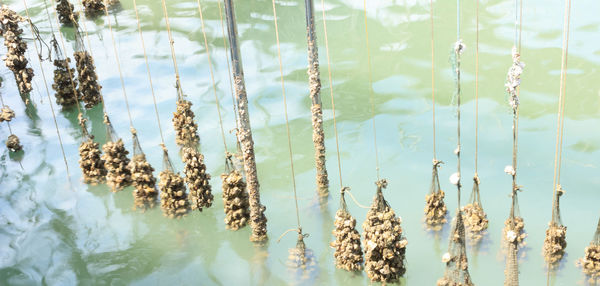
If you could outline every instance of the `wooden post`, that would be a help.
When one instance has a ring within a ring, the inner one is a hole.
[[[254,151],[254,145],[249,118],[247,94],[246,93],[243,70],[238,43],[238,38],[234,7],[232,0],[224,0],[229,42],[230,42],[230,52],[232,64],[232,70],[238,110],[238,128],[237,132],[238,140],[241,145],[244,169],[246,174],[247,188],[249,194],[250,212],[250,222],[252,230],[252,234],[249,240],[258,242],[267,240],[267,220],[264,214],[266,207],[260,203],[260,195],[255,156]]]
[[[308,50],[308,69],[311,104],[313,135],[312,137],[315,150],[316,176],[317,188],[320,198],[325,199],[329,196],[328,187],[328,176],[326,168],[326,164],[325,139],[323,127],[322,108],[320,94],[321,85],[320,76],[318,54],[318,47],[316,41],[314,18],[314,13],[313,0],[305,0]],[[330,82],[330,89],[332,87]]]

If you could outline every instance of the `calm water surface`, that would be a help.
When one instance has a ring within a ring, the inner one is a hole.
[[[249,227],[236,232],[225,230],[219,175],[224,171],[224,156],[196,1],[171,0],[167,1],[184,90],[192,102],[216,200],[212,208],[176,221],[163,217],[159,208],[143,213],[133,211],[132,187],[113,195],[106,186],[82,185],[77,151],[81,138],[74,110],[62,110],[57,115],[71,176],[69,184],[38,63],[30,44],[31,65],[36,73],[31,101],[36,107],[25,109],[9,69],[0,69],[4,83],[0,91],[8,105],[17,112],[11,125],[25,147],[24,157],[14,156],[2,148],[0,168],[0,284],[7,285],[199,285],[284,285],[289,284],[368,285],[367,275],[335,270],[330,243],[333,217],[338,207],[339,187],[329,89],[334,88],[344,184],[351,187],[359,203],[369,204],[374,194],[376,181],[362,0],[325,0],[334,83],[328,82],[320,1],[315,3],[322,71],[325,126],[331,196],[325,211],[317,205],[308,91],[304,4],[301,0],[276,1],[302,224],[309,237],[305,242],[315,253],[317,265],[305,278],[286,268],[287,250],[295,245],[295,236],[290,234],[277,243],[278,235],[295,226],[295,217],[271,0],[236,1],[236,11],[255,142],[262,200],[266,206],[270,240],[263,250],[249,242]],[[445,270],[440,258],[447,248],[448,230],[437,236],[425,231],[422,221],[424,198],[429,189],[432,153],[429,1],[377,0],[368,2],[368,13],[381,174],[390,181],[385,196],[402,220],[409,243],[407,253],[408,270],[401,285],[433,285]],[[523,2],[522,60],[527,64],[522,78],[519,159],[520,208],[529,236],[520,267],[522,285],[545,285],[546,275],[541,249],[551,212],[552,182],[560,67],[563,3],[536,0]],[[598,1],[575,2],[572,9],[562,183],[567,192],[561,202],[563,221],[568,227],[568,248],[562,267],[551,279],[551,285],[583,285],[585,280],[575,263],[593,236],[599,213],[600,99],[598,84],[600,61]],[[483,204],[491,223],[484,243],[477,249],[468,248],[471,275],[477,285],[503,285],[504,260],[500,245],[503,222],[509,213],[511,180],[502,170],[511,163],[511,115],[504,86],[514,34],[514,7],[512,1],[482,0],[480,15],[480,66],[479,171]],[[438,158],[446,162],[440,174],[452,215],[457,207],[456,191],[447,179],[455,170],[456,112],[450,54],[456,35],[456,9],[454,1],[435,1],[435,45]],[[131,109],[142,146],[158,173],[162,164],[157,127],[131,0],[122,0],[123,9],[112,16]],[[138,1],[166,141],[177,171],[183,167],[177,153],[171,121],[176,96],[171,58],[160,1]],[[462,139],[463,202],[468,199],[474,167],[475,3],[463,0],[461,34],[467,48],[463,56]],[[117,131],[131,151],[128,121],[107,23],[103,17],[86,22],[106,105]],[[201,0],[226,131],[235,126],[217,2]],[[45,40],[50,40],[51,30],[44,8],[49,1],[29,0],[30,14]],[[98,142],[106,141],[100,107],[85,111]],[[367,211],[349,202],[349,209],[361,224]],[[63,29],[70,55],[74,46],[73,29]],[[12,0],[3,2],[25,16],[23,2]],[[51,81],[52,64],[44,61],[45,74]],[[226,135],[230,149],[236,147],[233,135]],[[8,128],[2,123],[0,138],[8,137]]]

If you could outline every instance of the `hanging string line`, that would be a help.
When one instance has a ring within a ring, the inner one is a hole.
[[[562,147],[564,136],[564,127],[565,111],[566,89],[566,81],[568,61],[569,36],[570,34],[570,20],[571,0],[569,0],[568,7],[566,27],[567,31],[566,32],[566,42],[564,56],[564,67],[563,74],[564,74],[562,82],[562,108],[561,112],[562,116],[561,121],[561,125],[560,127],[561,131],[559,151],[558,167],[557,176],[557,180],[556,184],[560,184],[561,173],[562,159],[562,154],[563,150]]]
[[[288,118],[287,103],[284,82],[284,78],[280,46],[278,25],[276,9],[275,0],[272,0],[272,4],[274,19],[276,39],[277,48],[279,64],[280,76],[285,115],[289,154],[293,188],[295,204],[298,229],[302,229],[301,228],[298,203],[295,176],[293,160],[293,156],[289,122]]]
[[[434,60],[434,23],[433,4],[433,0],[430,0],[430,6],[431,40],[431,79],[432,101],[432,119],[433,125],[432,123],[433,131],[433,157],[434,165],[437,160],[436,151],[436,131],[435,108],[435,93]]]
[[[134,131],[133,123],[130,108],[126,92],[124,80],[121,68],[118,51],[114,34],[111,23],[110,17],[108,11],[108,0],[104,0],[104,10],[110,33],[116,62],[123,94],[127,111],[130,127],[133,134],[135,130]]]
[[[321,0],[322,12],[322,18],[324,30],[324,38],[325,42],[328,71],[329,88],[332,107],[333,117],[333,121],[335,137],[336,145],[336,150],[338,169],[340,185],[340,188],[344,188],[342,180],[342,171],[340,151],[339,143],[339,139],[337,125],[337,120],[333,90],[332,73],[331,69],[332,69],[329,50],[326,17],[325,7],[324,0]]]
[[[42,59],[38,56],[38,60],[44,83],[47,97],[51,111],[58,138],[59,143],[66,169],[67,177],[70,184],[71,178],[68,164],[64,148],[62,139],[58,125],[52,101],[50,97],[50,93],[42,64]],[[35,34],[33,24],[31,18],[29,14],[28,6],[26,0],[23,0],[24,7],[25,9],[29,24],[32,34]],[[37,54],[39,54],[38,46],[34,44],[35,49]]]
[[[227,36],[225,30],[225,26],[221,4],[221,0],[216,3],[218,4],[221,27],[223,40],[223,44],[228,70],[228,76],[230,87],[230,91],[231,95],[236,127],[237,128],[238,121],[237,106],[234,93],[233,82],[232,77],[231,66],[228,54]],[[238,147],[238,151],[241,150],[241,147],[238,140],[236,139]]]
[[[376,125],[375,118],[375,107],[373,95],[374,91],[373,90],[372,68],[370,54],[369,35],[368,31],[367,10],[367,0],[364,0],[364,11],[365,33],[366,38],[365,40],[366,44],[368,65],[369,79],[369,96],[370,100],[372,117],[373,131],[375,158],[377,178],[378,182],[380,179],[380,170],[378,154],[377,139]]]
[[[215,98],[215,102],[219,120],[220,128],[221,133],[224,146],[225,152],[228,153],[224,129],[223,126],[223,122],[220,109],[220,105],[215,82],[213,70],[212,63],[210,56],[210,52],[206,34],[203,15],[200,0],[197,0],[198,8],[200,16],[201,22],[201,26],[204,39],[204,43],[205,47],[211,79],[213,89]]]
[[[560,85],[558,109],[555,154],[554,166],[553,187],[553,210],[556,205],[556,199],[555,201],[557,191],[560,184],[560,173],[562,157],[562,147],[564,127],[564,109],[566,93],[566,81],[568,58],[568,49],[570,17],[571,0],[565,0],[564,24],[563,33],[562,45],[561,66]],[[554,222],[555,216],[554,210],[552,213],[552,219]]]
[[[154,90],[153,85],[150,68],[144,41],[143,34],[139,17],[139,12],[138,12],[136,0],[133,0],[134,11],[135,11],[138,30],[139,31],[140,39],[144,56],[145,63],[152,96],[153,100],[154,108],[160,136],[161,140],[161,144],[164,146],[165,142],[161,125],[157,102]]]
[[[519,105],[517,104],[513,110],[513,126],[512,130],[513,136],[513,149],[512,164],[513,168],[512,179],[512,191],[511,195],[512,199],[512,203],[510,217],[514,218],[515,213],[515,205],[517,202],[517,192],[519,191],[519,187],[516,181],[518,167],[517,169],[518,139],[519,113]],[[522,5],[518,5],[520,0],[515,0],[515,34],[513,46],[516,50],[518,46],[517,52],[520,57],[520,49],[521,45],[520,41],[521,21],[519,21],[519,15],[522,15]],[[520,84],[516,91],[518,99],[520,93]],[[514,226],[514,219],[511,219],[510,223],[512,228]]]
[[[176,79],[176,86],[178,94],[177,96],[177,100],[182,100],[184,96],[183,93],[180,80],[180,76],[177,63],[174,47],[174,41],[172,36],[172,32],[170,26],[169,18],[165,0],[162,0],[162,4],[163,12],[165,17],[166,27],[168,34],[169,41],[171,50],[171,54],[173,62]]]
[[[457,184],[458,209],[460,210],[461,186],[460,177],[461,165],[460,155],[461,151],[460,124],[461,115],[460,117],[461,93],[461,88],[460,81],[461,83],[460,72],[460,55],[462,52],[462,43],[460,37],[460,0],[457,0],[457,41],[455,45],[456,69],[457,82],[456,83],[457,109],[457,154],[457,173],[459,177]]]
[[[478,177],[478,98],[479,100],[478,92],[479,82],[478,78],[479,72],[479,0],[476,0],[476,45],[475,68],[475,176]]]

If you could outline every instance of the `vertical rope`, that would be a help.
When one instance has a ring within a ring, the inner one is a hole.
[[[560,184],[560,176],[562,157],[562,147],[564,128],[564,109],[566,93],[566,81],[568,58],[568,50],[570,18],[571,0],[565,0],[564,24],[562,45],[561,66],[560,85],[558,109],[555,151],[553,186],[553,210],[556,206],[556,201],[555,199],[558,188]],[[551,217],[554,222],[555,216],[554,210]]]
[[[478,98],[479,100],[478,94],[479,80],[478,82],[479,76],[478,78],[479,72],[479,0],[476,0],[476,44],[475,77],[475,176],[478,177]]]
[[[434,70],[435,72],[434,65],[434,27],[433,0],[430,0],[430,10],[431,44],[431,81],[432,103],[432,118],[433,140],[433,157],[434,165],[437,160],[436,151],[436,130],[435,109],[436,105],[435,104],[435,83]]]
[[[42,64],[42,60],[41,57],[38,57],[38,60],[44,83],[47,97],[48,101],[51,111],[58,138],[61,151],[65,165],[66,169],[67,177],[70,184],[70,172],[65,152],[61,135],[58,125],[52,101],[50,97],[50,93]],[[32,20],[29,13],[28,5],[26,0],[23,0],[24,6],[28,20],[29,26],[33,36],[36,34],[33,25]],[[40,55],[39,49],[34,42],[35,51],[36,49],[36,54]],[[2,102],[3,106],[5,104]],[[66,68],[69,69],[69,67]]]
[[[282,92],[284,106],[286,126],[289,154],[291,171],[294,196],[296,210],[297,224],[299,231],[301,228],[298,203],[296,186],[293,159],[293,155],[291,139],[289,123],[288,117],[287,104],[284,82],[284,76],[283,72],[281,52],[280,47],[279,34],[276,9],[275,0],[272,0],[272,4],[274,19],[277,48],[277,50],[279,63],[280,77]]]
[[[176,56],[174,48],[174,41],[172,36],[172,32],[170,26],[169,18],[165,0],[161,0],[163,12],[165,17],[166,27],[168,34],[169,41],[170,45],[172,59],[174,67],[174,70],[176,78],[176,88],[178,93],[177,98],[177,100],[181,100],[184,97],[182,89],[180,80],[180,76],[177,63]]]
[[[211,79],[213,89],[215,98],[216,107],[218,115],[221,134],[224,146],[225,151],[227,154],[227,147],[225,135],[223,126],[223,122],[221,114],[219,100],[216,87],[213,70],[212,63],[210,56],[210,52],[207,39],[205,28],[203,15],[200,0],[197,0],[198,8],[200,16],[201,22],[201,27],[203,35],[206,52]]]
[[[366,44],[368,65],[369,79],[369,96],[370,100],[372,117],[373,133],[374,146],[376,167],[377,181],[381,180],[380,179],[380,170],[378,154],[377,139],[376,125],[375,118],[375,107],[373,95],[374,91],[373,90],[372,68],[370,54],[369,35],[368,31],[367,10],[367,0],[364,0],[364,11],[365,33],[365,40]]]
[[[223,44],[228,71],[228,78],[230,86],[230,90],[232,101],[233,108],[235,119],[236,129],[238,122],[238,118],[236,102],[234,92],[233,82],[232,77],[231,66],[228,54],[228,47],[226,38],[227,38],[225,30],[225,25],[223,17],[223,13],[221,5],[221,1],[218,1],[219,14],[221,25],[222,34],[223,40]],[[236,139],[237,143],[238,151],[240,151],[240,145],[238,140]]]
[[[111,37],[113,49],[118,70],[123,94],[127,111],[130,127],[133,133],[133,123],[131,114],[128,100],[126,92],[124,80],[121,68],[118,51],[116,46],[116,42],[111,23],[108,11],[108,1],[104,0],[104,8],[105,14],[109,29]]]
[[[154,90],[153,85],[150,68],[144,41],[143,35],[138,12],[136,0],[133,0],[134,9],[136,16],[137,25],[140,37],[141,44],[144,56],[145,63],[152,96],[156,118],[159,130],[161,141],[162,146],[166,145],[165,144],[163,133],[161,125],[157,102]]]
[[[331,65],[329,49],[327,28],[325,7],[324,0],[321,0],[322,12],[322,18],[324,30],[324,36],[326,51],[326,55],[328,66],[328,77],[330,88],[329,88],[332,107],[335,138],[336,144],[336,150],[338,169],[340,185],[340,189],[344,189],[342,178],[342,171],[340,151],[339,143],[339,139],[337,127],[337,119],[336,115],[335,102],[333,92],[333,87]]]

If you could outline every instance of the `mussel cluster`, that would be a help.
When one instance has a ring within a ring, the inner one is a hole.
[[[436,192],[430,193],[426,196],[426,205],[424,209],[426,223],[431,229],[436,230],[440,230],[443,225],[447,222],[446,216],[447,212],[447,208],[444,202],[445,193],[441,189]]]
[[[10,135],[9,135],[7,139],[6,144],[7,147],[10,151],[15,152],[21,151],[23,147],[22,146],[19,139],[16,135],[12,134]]]
[[[386,187],[387,182],[378,182],[378,189],[377,194],[363,224],[364,234],[365,264],[365,270],[368,276],[372,281],[387,282],[392,282],[397,281],[406,272],[405,256],[407,241],[403,235],[403,231],[401,225],[401,218],[397,217],[385,200],[380,189]]]
[[[75,69],[70,67],[70,58],[67,58],[63,60],[58,59],[54,60],[54,64],[55,68],[54,73],[54,82],[51,87],[56,91],[55,95],[56,99],[56,103],[64,107],[71,106],[77,103],[77,99],[79,98],[80,94],[79,90],[76,89],[77,85],[77,80],[74,78],[75,74]]]
[[[71,25],[77,22],[78,18],[78,14],[74,13],[74,8],[73,4],[70,3],[69,0],[58,0],[58,1],[56,8],[56,12],[57,10],[59,20],[62,24],[67,25]],[[84,0],[84,6],[86,1]]]
[[[95,69],[94,61],[90,54],[86,51],[79,51],[74,53],[74,57],[76,62],[76,66],[78,74],[78,79],[79,85],[78,89],[81,94],[81,98],[85,104],[85,108],[91,108],[101,102],[101,96],[100,92],[102,87],[98,83],[98,78]]]
[[[523,218],[519,216],[514,216],[514,226],[511,226],[511,218],[508,218],[505,222],[505,226],[503,230],[503,234],[505,239],[510,242],[515,242],[521,246],[523,246],[526,244],[525,239],[527,235],[524,231],[524,222]]]
[[[28,61],[25,56],[27,45],[21,37],[23,30],[19,28],[19,23],[27,20],[5,5],[3,5],[0,9],[0,23],[2,35],[4,39],[4,43],[7,48],[6,55],[2,58],[5,62],[6,65],[14,74],[20,93],[24,94],[29,92],[32,90],[32,86],[31,82],[34,75],[33,69],[27,67]]]
[[[145,155],[142,153],[134,155],[129,165],[129,169],[131,170],[131,177],[135,189],[133,193],[134,199],[134,204],[136,208],[145,209],[154,207],[158,193],[156,187],[156,179],[153,174],[154,169],[146,159]]]
[[[179,175],[170,170],[166,169],[159,173],[160,180],[159,185],[161,192],[160,196],[161,200],[161,207],[165,216],[172,218],[178,218],[188,213],[189,209],[189,203],[187,197],[184,179]]]
[[[246,191],[246,185],[240,172],[236,170],[221,175],[222,181],[222,195],[224,203],[225,218],[224,220],[228,229],[235,230],[245,226],[248,222],[249,218],[249,204],[248,195]]]
[[[130,160],[126,157],[129,153],[125,148],[122,139],[118,139],[116,142],[110,141],[105,143],[102,147],[104,153],[101,158],[105,161],[105,167],[107,171],[106,177],[108,186],[110,186],[112,191],[114,192],[118,191],[127,186],[131,185],[132,181],[131,172],[128,167]]]
[[[15,114],[13,110],[9,107],[5,105],[5,106],[2,107],[0,111],[0,122],[4,122],[5,121],[10,122],[15,116]]]
[[[95,184],[104,181],[107,172],[105,167],[104,160],[102,160],[100,148],[98,143],[94,142],[92,138],[89,138],[81,143],[79,149],[79,153],[80,157],[79,162],[83,175],[83,182],[90,184]]]
[[[596,283],[600,282],[600,244],[596,243],[592,243],[587,247],[585,249],[585,253],[584,257],[580,259],[578,263],[580,264],[583,269],[583,271],[588,277],[589,275],[590,284]]]
[[[480,204],[476,202],[465,205],[462,209],[463,217],[465,226],[469,237],[473,242],[479,242],[483,237],[483,233],[488,227],[489,221],[485,212]]]
[[[362,270],[363,256],[359,232],[356,229],[356,220],[346,209],[339,209],[336,213],[334,224],[335,228],[333,232],[335,239],[330,245],[334,250],[335,264],[337,268],[343,269],[349,271],[358,271]]]
[[[199,137],[197,134],[198,125],[195,123],[194,118],[195,115],[191,109],[192,103],[189,101],[183,99],[177,100],[177,107],[176,112],[173,113],[174,116],[172,120],[176,133],[176,137],[175,139],[177,144],[183,146],[193,146],[197,145],[199,141]]]
[[[549,227],[546,231],[546,236],[544,241],[543,250],[543,254],[546,261],[552,267],[561,259],[565,253],[565,249],[567,245],[566,238],[566,233],[567,227],[560,224],[554,223],[550,223]]]
[[[210,180],[210,175],[206,171],[206,166],[203,161],[204,160],[204,156],[194,148],[187,147],[183,149],[183,161],[185,165],[184,170],[185,178],[189,191],[189,196],[191,203],[191,209],[194,210],[198,209],[200,212],[204,208],[209,208],[212,204],[214,198],[211,191]]]

